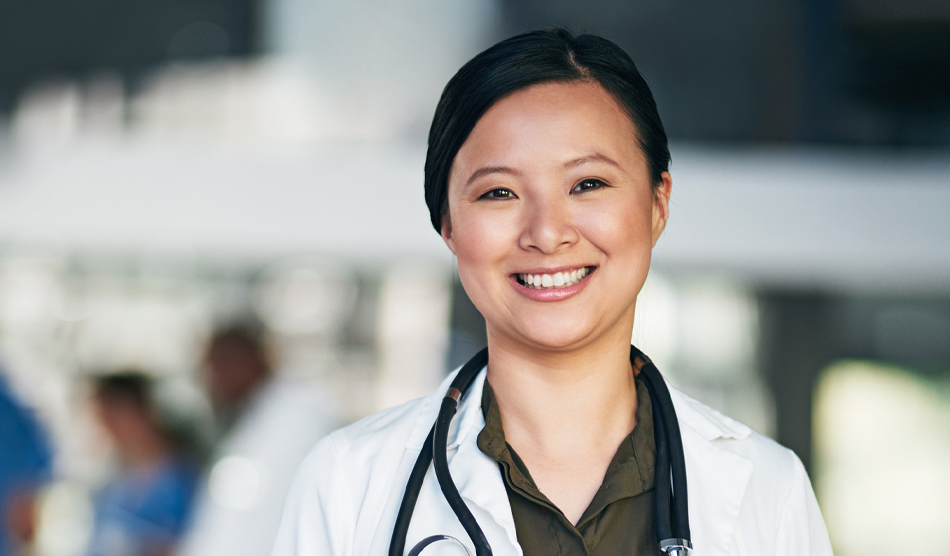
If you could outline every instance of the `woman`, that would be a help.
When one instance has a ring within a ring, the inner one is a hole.
[[[444,426],[448,469],[464,503],[494,554],[658,554],[656,485],[669,491],[669,477],[654,479],[661,456],[654,436],[655,418],[648,382],[637,375],[646,360],[630,347],[636,299],[649,269],[651,253],[668,220],[671,186],[667,140],[651,92],[628,56],[613,43],[590,35],[574,37],[561,29],[519,35],[494,46],[467,63],[446,86],[431,127],[425,171],[426,198],[433,224],[456,257],[463,287],[486,320],[489,358],[465,367],[479,371],[450,425]],[[825,529],[805,470],[793,453],[671,388],[684,453],[693,555],[831,554]],[[370,417],[323,440],[303,465],[289,498],[274,554],[308,556],[402,553],[396,520],[416,458],[425,451],[450,378],[435,394]],[[423,456],[425,475],[404,538],[406,547],[424,548],[424,554],[463,554],[457,543],[424,544],[436,535],[449,535],[473,551],[474,543],[440,489],[439,481]]]

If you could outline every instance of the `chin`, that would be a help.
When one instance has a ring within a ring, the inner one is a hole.
[[[519,338],[526,346],[545,351],[553,351],[557,352],[568,351],[582,347],[590,342],[595,336],[593,330],[586,326],[552,326],[549,322],[542,325],[528,326],[514,334],[505,334],[510,338]]]

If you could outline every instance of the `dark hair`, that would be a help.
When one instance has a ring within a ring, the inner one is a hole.
[[[430,130],[425,168],[425,197],[433,226],[440,232],[442,217],[448,210],[447,197],[448,179],[455,156],[483,114],[503,97],[533,85],[551,82],[596,81],[614,97],[632,119],[653,183],[660,184],[661,174],[669,169],[670,157],[666,135],[649,87],[631,59],[622,49],[609,40],[590,34],[574,36],[566,30],[557,28],[531,32],[504,40],[479,54],[463,66],[447,84],[439,101]]]
[[[142,372],[134,369],[125,369],[116,373],[96,376],[92,378],[94,392],[97,398],[107,403],[116,403],[129,402],[143,409],[149,409],[152,404],[151,396],[152,380]]]
[[[248,320],[239,322],[229,323],[214,329],[209,340],[209,345],[228,344],[238,344],[255,353],[264,353],[264,333],[263,326],[255,320]]]
[[[209,350],[218,348],[231,349],[237,348],[258,366],[258,370],[266,374],[271,372],[271,363],[270,356],[265,339],[265,332],[263,324],[255,319],[249,319],[223,325],[213,330],[207,344]]]

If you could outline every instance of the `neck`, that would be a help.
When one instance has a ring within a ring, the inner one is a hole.
[[[522,349],[494,338],[489,330],[490,359],[488,377],[499,407],[507,439],[515,448],[532,446],[537,450],[553,455],[561,451],[576,454],[578,449],[607,450],[612,455],[621,441],[635,425],[636,388],[629,357],[630,352],[629,333],[622,330],[616,337],[574,350],[550,352],[532,349]]]
[[[500,412],[506,439],[528,468],[538,488],[574,523],[578,521],[601,485],[606,471],[619,445],[634,428],[637,403],[636,386],[629,358],[629,327],[605,338],[601,341],[578,349],[553,352],[535,349],[520,349],[489,333],[489,359],[488,376]]]

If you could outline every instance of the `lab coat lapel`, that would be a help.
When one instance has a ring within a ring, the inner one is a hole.
[[[728,556],[738,518],[743,497],[754,467],[752,461],[716,445],[715,439],[744,438],[750,434],[750,429],[688,398],[673,388],[669,388],[679,422],[684,447],[687,481],[691,536],[696,556]]]
[[[447,440],[447,458],[451,475],[466,505],[473,514],[487,537],[496,556],[521,556],[522,552],[516,540],[515,528],[503,481],[496,463],[479,451],[476,443],[477,433],[485,426],[480,406],[485,374],[483,369],[464,398],[449,428]],[[434,468],[430,465],[420,493],[407,536],[407,550],[427,536],[440,534],[451,535],[473,550],[473,545],[441,492]],[[443,382],[438,391],[428,398],[407,443],[406,474],[414,462],[434,421],[443,396],[455,374],[454,372]],[[458,554],[458,547],[448,543],[437,543],[424,550],[423,555]],[[383,554],[388,548],[391,531],[387,531],[376,540],[374,553]],[[405,492],[399,487],[390,503],[394,516]]]
[[[460,494],[478,520],[492,544],[495,554],[522,554],[517,540],[514,522],[504,483],[497,463],[480,451],[477,446],[477,435],[484,427],[485,422],[481,409],[481,400],[486,374],[484,369],[462,402],[457,415],[458,429],[450,430],[449,445],[449,464],[452,475]],[[484,524],[478,509],[492,517],[494,527],[490,528]],[[504,550],[492,536],[506,539]]]

